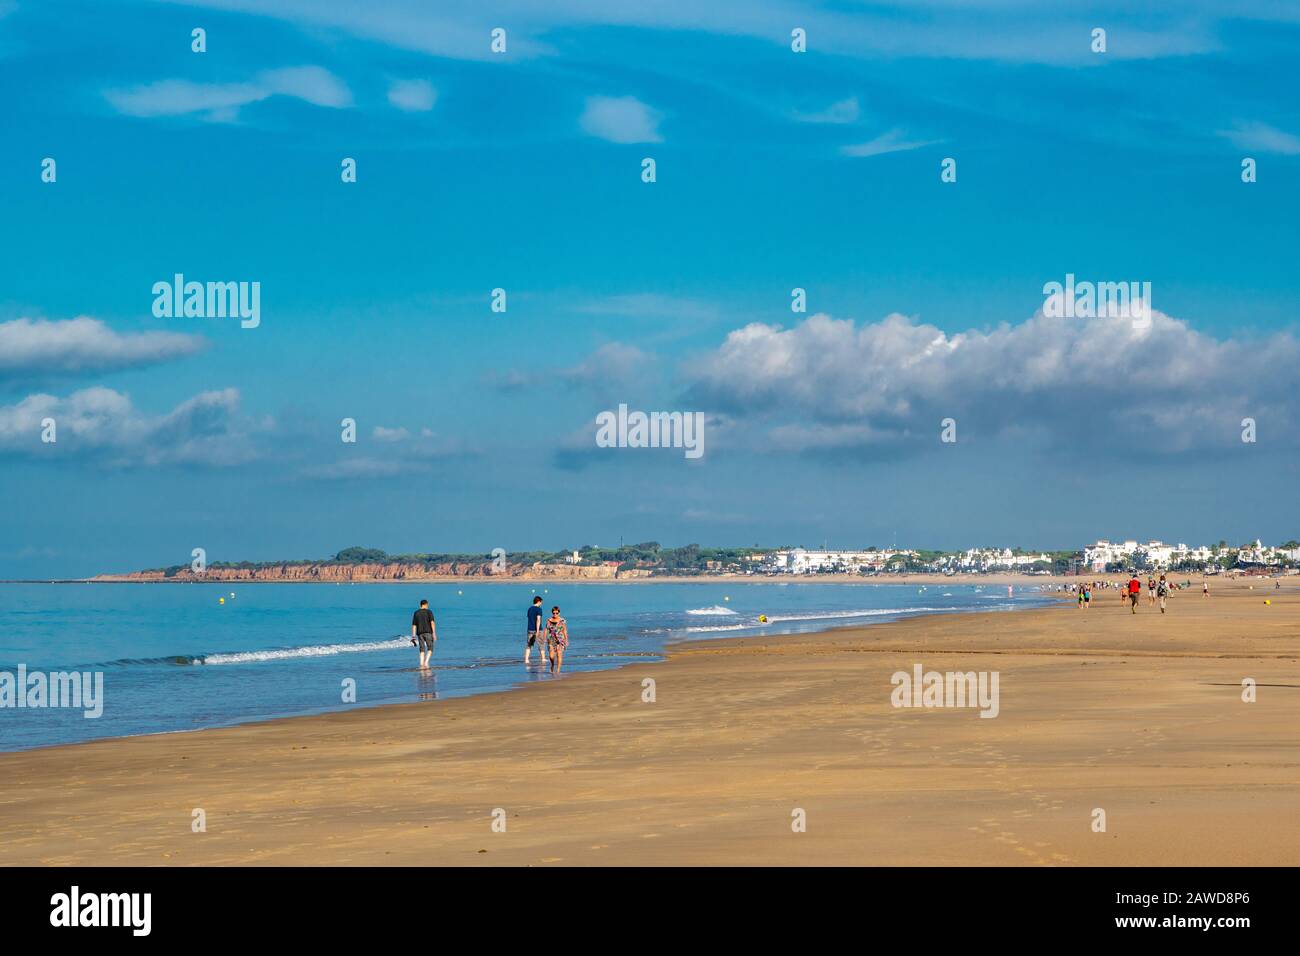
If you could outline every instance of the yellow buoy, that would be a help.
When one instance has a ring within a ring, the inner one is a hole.
[[[219,599],[219,604],[220,604],[224,605],[225,601],[224,597],[220,598]]]
[[[1270,605],[1271,603],[1272,602],[1268,599],[1265,599],[1264,602],[1266,605]]]
[[[766,615],[760,615],[759,618],[759,622],[762,623],[767,623],[767,619],[768,620]]]

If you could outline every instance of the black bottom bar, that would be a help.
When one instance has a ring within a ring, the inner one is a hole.
[[[0,905],[6,942],[23,939],[95,941],[180,943],[371,943],[427,933],[496,945],[510,936],[558,935],[598,940],[605,929],[611,947],[694,926],[707,936],[772,944],[772,933],[805,935],[808,943],[842,933],[861,942],[895,940],[963,947],[1014,942],[1072,944],[1080,940],[1190,941],[1195,938],[1222,945],[1288,936],[1295,926],[1294,869],[750,869],[368,869],[281,868],[83,869],[0,869]],[[684,937],[661,936],[659,946]],[[70,925],[116,921],[116,926]]]

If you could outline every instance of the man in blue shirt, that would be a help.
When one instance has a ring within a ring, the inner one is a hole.
[[[532,647],[537,643],[543,658],[543,664],[547,663],[547,647],[542,635],[543,625],[542,597],[535,596],[532,604],[527,611],[527,621],[526,644],[524,658],[525,665],[529,665]]]

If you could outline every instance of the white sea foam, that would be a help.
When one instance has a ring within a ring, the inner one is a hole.
[[[195,659],[194,663],[207,665],[253,663],[267,661],[309,657],[315,657],[401,648],[409,645],[409,638],[395,638],[390,640],[347,644],[313,645],[289,648],[229,653],[218,653],[203,656]]]
[[[796,621],[825,620],[892,615],[896,614],[930,612],[955,609],[928,607],[904,607],[900,608],[889,608],[810,613],[805,615],[769,615],[768,622],[773,623]]]
[[[692,626],[684,628],[685,633],[702,633],[757,629],[773,624],[796,622],[842,620],[938,611],[959,610],[954,608],[919,607],[909,607],[851,610],[827,612],[811,612],[806,614],[768,615],[766,622],[761,622],[754,618],[741,623],[732,623],[724,625]]]
[[[685,614],[696,616],[713,616],[734,615],[738,613],[725,606],[716,605],[708,608],[688,609]]]

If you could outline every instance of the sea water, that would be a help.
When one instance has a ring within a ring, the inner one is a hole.
[[[166,584],[0,584],[0,672],[103,672],[102,715],[88,720],[79,709],[0,707],[0,750],[14,750],[117,736],[179,731],[388,703],[426,701],[510,689],[524,682],[560,679],[545,672],[535,648],[530,669],[522,665],[527,609],[536,593],[546,612],[557,603],[568,623],[571,644],[564,658],[564,674],[660,659],[667,645],[679,640],[804,632],[887,621],[927,613],[1003,611],[1047,601],[1036,589],[997,586],[732,581],[691,583],[556,583]],[[439,638],[430,670],[422,673],[410,637],[411,616],[420,599],[428,599],[436,618]],[[350,681],[356,700],[344,699]]]

